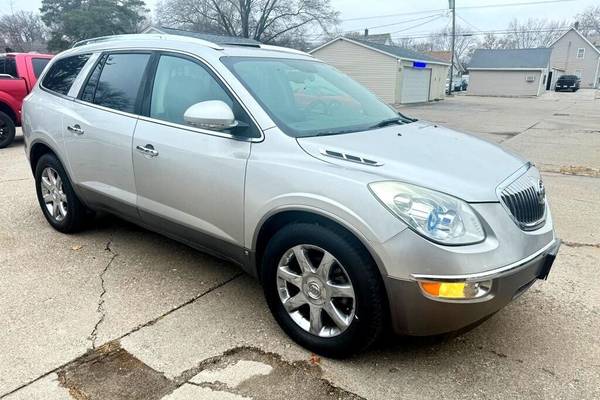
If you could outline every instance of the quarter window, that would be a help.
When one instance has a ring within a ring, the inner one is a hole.
[[[42,86],[47,89],[63,95],[67,95],[75,79],[89,58],[90,54],[84,54],[61,59],[52,64],[42,83]]]
[[[130,54],[118,53],[106,56],[97,66],[85,87],[82,99],[89,101],[102,106],[125,112],[134,113],[136,109],[136,104],[145,69],[150,58],[150,54],[134,53]],[[98,74],[97,83],[93,80],[96,73]],[[93,85],[96,87],[87,87]]]
[[[578,48],[577,51],[577,58],[579,59],[583,59],[585,55],[585,48]]]

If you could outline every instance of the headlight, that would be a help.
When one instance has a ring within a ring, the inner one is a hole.
[[[461,245],[482,242],[485,238],[484,231],[477,216],[467,203],[457,198],[442,193],[406,183],[390,181],[370,183],[369,188],[379,200],[395,215],[401,219],[418,233],[436,242],[452,245]]]

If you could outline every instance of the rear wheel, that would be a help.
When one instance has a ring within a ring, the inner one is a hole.
[[[35,171],[36,188],[38,200],[45,217],[52,227],[61,232],[66,233],[72,233],[81,230],[88,215],[88,210],[75,194],[70,181],[63,167],[58,159],[52,154],[46,154],[41,157],[37,163]]]
[[[10,117],[10,116],[0,111],[0,149],[4,148],[8,146],[13,142],[15,135],[15,126],[14,122]]]
[[[283,228],[275,234],[268,244],[263,258],[262,279],[265,295],[272,313],[284,331],[299,344],[314,352],[331,357],[344,357],[366,349],[380,337],[387,316],[385,294],[379,272],[371,257],[357,240],[346,231],[307,223],[294,223]]]

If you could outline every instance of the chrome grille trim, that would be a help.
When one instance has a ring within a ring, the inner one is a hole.
[[[526,164],[524,167],[510,177],[502,184],[498,188],[498,195],[502,204],[514,221],[521,229],[526,231],[535,230],[545,222],[546,216],[546,206],[545,191],[539,171],[530,164]]]

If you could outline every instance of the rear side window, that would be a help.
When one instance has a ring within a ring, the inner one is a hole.
[[[13,77],[18,77],[16,67],[16,62],[14,58],[13,57],[9,57],[3,56],[5,57],[0,57],[0,74],[7,74]]]
[[[123,53],[104,55],[97,65],[84,88],[81,98],[85,101],[120,111],[134,113],[136,109],[136,103],[139,96],[140,88],[146,67],[150,58],[150,54],[136,53],[129,54]]]
[[[50,60],[48,59],[37,58],[33,58],[32,61],[32,65],[34,74],[37,80],[41,74],[44,69]]]
[[[85,54],[65,58],[57,61],[51,66],[42,83],[42,86],[47,89],[63,95],[67,95],[75,79],[89,58],[90,54]]]

